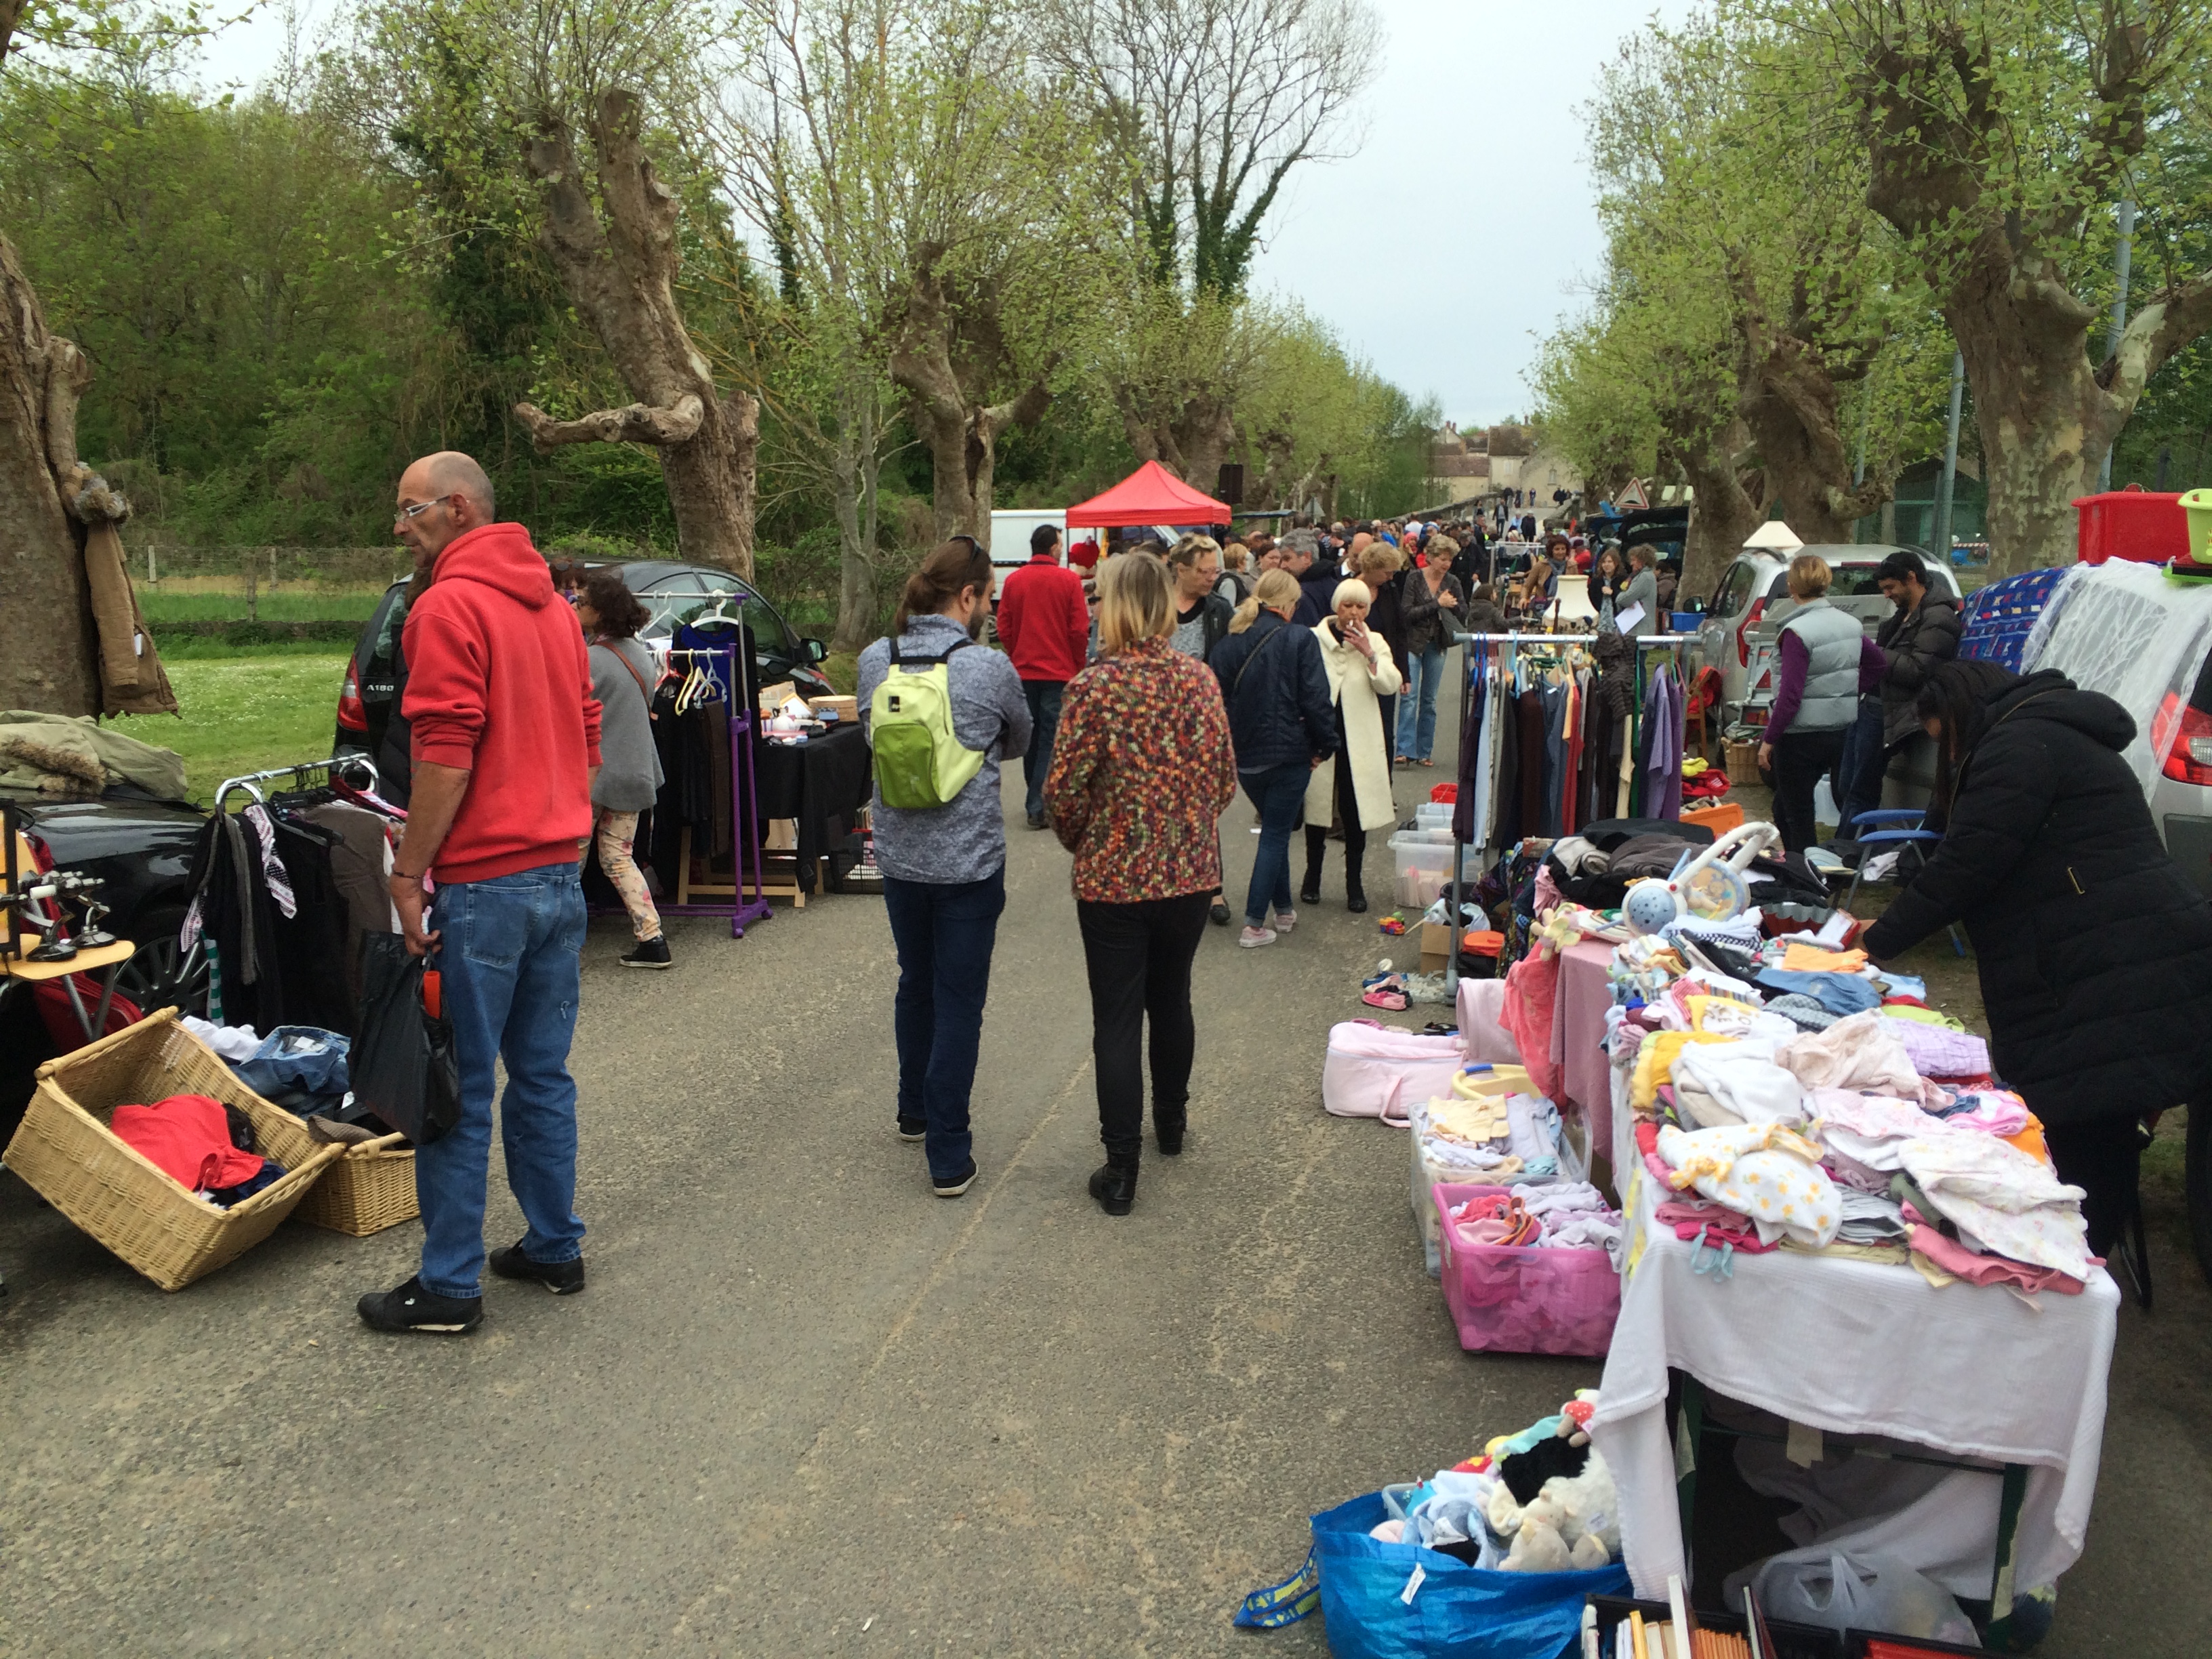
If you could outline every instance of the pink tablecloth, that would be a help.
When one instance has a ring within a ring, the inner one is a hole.
[[[1609,1060],[1604,1050],[1605,1014],[1612,1000],[1607,976],[1614,946],[1600,941],[1586,941],[1570,949],[1560,960],[1555,1016],[1552,1026],[1552,1058],[1558,1072],[1560,1093],[1556,1103],[1575,1105],[1587,1123],[1603,1124],[1609,1121],[1611,1091]]]

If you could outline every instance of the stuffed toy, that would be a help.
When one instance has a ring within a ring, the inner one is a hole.
[[[1602,1456],[1591,1443],[1586,1425],[1595,1405],[1588,1390],[1560,1413],[1552,1436],[1502,1458],[1498,1466],[1499,1483],[1490,1497],[1486,1516],[1494,1532],[1513,1541],[1502,1569],[1514,1572],[1594,1569],[1617,1558],[1620,1549],[1618,1500],[1614,1483]],[[1536,1489],[1525,1504],[1518,1497],[1533,1486]]]

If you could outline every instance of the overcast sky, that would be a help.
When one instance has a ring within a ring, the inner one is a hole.
[[[1583,118],[1600,65],[1655,12],[1674,22],[1688,10],[1687,0],[1370,0],[1384,22],[1383,67],[1360,112],[1364,141],[1348,159],[1300,170],[1269,220],[1255,284],[1297,298],[1337,330],[1348,348],[1418,398],[1432,392],[1462,425],[1489,423],[1528,410],[1526,375],[1538,339],[1581,303],[1577,289],[1599,265],[1602,247],[1590,204]],[[285,37],[283,14],[274,7],[220,36],[206,51],[206,80],[251,86],[277,63]],[[337,0],[305,0],[300,9],[311,24],[339,10]]]

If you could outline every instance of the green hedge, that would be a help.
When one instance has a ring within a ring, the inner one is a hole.
[[[365,624],[359,620],[325,619],[299,622],[204,621],[149,623],[158,644],[166,640],[189,638],[215,640],[234,646],[248,646],[299,641],[354,643]]]

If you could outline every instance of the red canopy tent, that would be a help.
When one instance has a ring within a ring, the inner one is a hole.
[[[1147,461],[1124,480],[1101,495],[1066,510],[1066,525],[1069,528],[1150,526],[1228,525],[1234,509],[1176,478],[1157,461]]]

